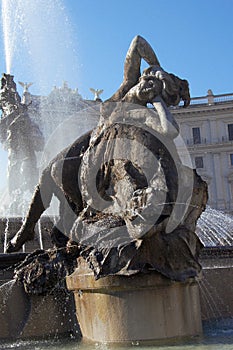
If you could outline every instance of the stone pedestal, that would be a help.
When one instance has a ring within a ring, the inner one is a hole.
[[[120,276],[114,275],[105,277],[95,281],[92,271],[87,266],[83,260],[79,258],[79,266],[73,274],[67,277],[67,285],[68,289],[74,291],[77,317],[81,330],[83,338],[93,341],[102,342],[117,342],[150,341],[162,339],[176,338],[199,335],[202,333],[201,317],[198,286],[193,279],[183,283],[173,282],[157,273],[146,274],[142,274],[131,276]]]

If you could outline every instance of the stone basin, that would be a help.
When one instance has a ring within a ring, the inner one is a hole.
[[[166,292],[166,303],[175,312],[178,303],[173,301],[179,299],[176,295],[194,295],[195,305],[197,305],[197,295],[200,294],[200,310],[198,305],[197,308],[200,312],[202,323],[208,324],[211,321],[233,318],[233,284],[232,280],[233,272],[233,246],[221,246],[217,247],[205,247],[201,252],[200,261],[203,268],[202,273],[197,282],[192,280],[186,285],[178,286],[179,282],[170,282],[155,274],[153,283],[151,277],[152,276],[134,276],[133,282],[126,277],[122,276],[116,276],[115,282],[110,276],[107,283],[113,283],[112,288],[107,294],[106,278],[95,281],[93,277],[89,275],[82,277],[84,281],[78,277],[76,271],[72,278],[68,277],[67,281],[69,289],[77,290],[75,298],[79,301],[89,298],[92,293],[94,298],[103,299],[103,293],[97,292],[100,290],[104,291],[106,297],[111,306],[112,300],[116,299],[123,304],[126,302],[124,298],[128,287],[129,298],[129,302],[136,299],[141,292],[146,292],[145,304],[139,305],[142,313],[153,314],[149,301],[154,295],[159,310],[164,306],[160,296],[164,293],[165,286],[168,286],[171,290]],[[58,303],[53,296],[35,296],[28,298],[20,288],[14,302],[14,320],[19,319],[17,315],[22,314],[22,310],[28,309],[29,304],[31,316],[24,318],[24,337],[39,336],[47,336],[55,333],[59,335],[70,332],[78,327],[75,317],[75,307],[72,296],[69,297],[69,306],[67,309],[67,301],[63,296]],[[24,259],[28,253],[0,254],[0,284],[8,282],[12,279],[14,271],[14,266]],[[44,221],[44,225],[42,225],[42,230],[44,235],[44,242],[47,242],[46,246],[49,246],[48,233],[44,228],[51,224]],[[5,308],[4,320],[1,318],[1,323],[10,324],[10,313]],[[12,328],[8,328],[8,338],[17,337],[17,332],[12,333]],[[39,247],[37,238],[29,244],[35,249]],[[47,322],[47,312],[58,322]],[[0,332],[0,339],[6,338],[6,332],[1,327]],[[152,284],[155,283],[159,284],[159,289],[160,293],[158,296]],[[137,312],[129,309],[126,322],[131,319],[132,312]],[[39,325],[32,330],[29,320],[33,320],[33,323]],[[181,320],[179,330],[181,336],[184,329]],[[199,328],[199,322],[197,319],[194,334]],[[119,290],[118,284],[123,281],[122,290]],[[102,317],[107,317],[110,312],[107,311],[105,315],[102,311]],[[145,277],[145,280],[140,288],[139,282]],[[145,323],[140,321],[137,327],[142,327]],[[151,329],[147,329],[147,337],[149,338]],[[160,322],[160,332],[165,332]],[[172,312],[169,316],[168,321],[172,321]],[[43,326],[45,321],[47,325],[46,332]],[[18,219],[13,221],[13,225],[17,222],[22,221]],[[77,289],[74,284],[79,278]],[[179,312],[175,316],[177,320],[180,316]],[[121,315],[117,314],[122,323]],[[141,319],[146,315],[141,315]],[[170,333],[171,338],[174,335]],[[90,338],[95,336],[91,334]],[[89,292],[93,289],[93,293]],[[13,323],[11,327],[15,327]]]
[[[126,276],[113,275],[102,278],[96,281],[92,272],[87,266],[83,259],[79,258],[79,266],[73,274],[67,277],[67,285],[68,289],[74,291],[77,317],[81,330],[83,338],[91,341],[110,342],[114,343],[118,342],[147,341],[152,341],[162,339],[187,337],[200,335],[202,331],[198,284],[193,278],[184,283],[172,281],[157,273],[143,274],[138,274],[130,277]]]

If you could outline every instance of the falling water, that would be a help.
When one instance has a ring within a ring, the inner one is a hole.
[[[197,233],[202,242],[206,246],[218,246],[233,245],[233,216],[227,214],[219,210],[215,209],[208,207],[203,213],[199,219],[197,225]]]
[[[218,319],[222,317],[221,314],[221,312],[216,302],[216,296],[213,296],[213,290],[209,284],[208,286],[208,282],[206,279],[202,279],[197,281],[202,294],[203,298],[205,301],[209,315],[209,318],[216,319]]]
[[[12,23],[12,19],[11,18],[13,2],[9,0],[2,0],[2,21],[3,33],[4,49],[5,53],[6,71],[7,74],[10,74],[11,70],[12,56],[13,56],[15,41],[15,36],[11,34],[15,33],[15,28],[13,28],[15,24],[16,23]]]
[[[17,80],[33,82],[33,88],[37,90],[37,94],[42,95],[47,95],[51,90],[54,85],[61,86],[62,82],[72,80],[78,75],[78,69],[79,69],[76,51],[76,40],[73,40],[73,31],[62,0],[1,0],[1,6],[2,28],[5,56],[6,72],[15,75],[15,83]],[[2,202],[0,215],[4,217],[5,213],[10,204],[12,208],[12,198],[8,196],[6,201]],[[1,174],[1,182],[7,183],[5,178],[6,174]],[[17,203],[16,207],[22,204],[17,201],[19,196],[16,195],[14,199]],[[3,155],[3,151],[0,146],[0,157],[2,162]],[[7,192],[4,188],[0,190],[0,200],[3,192]],[[21,210],[17,215],[24,216],[25,212]],[[21,129],[21,134],[24,133],[27,138],[27,131]],[[31,198],[31,193],[27,200],[27,205]],[[12,209],[12,215],[16,216]],[[6,158],[5,152],[4,157]]]
[[[39,220],[37,224],[38,230],[38,234],[40,249],[44,250],[42,249],[44,249],[43,244],[43,235],[41,225],[41,220]]]
[[[60,85],[63,80],[67,80],[77,74],[78,67],[76,51],[73,38],[72,29],[65,10],[62,0],[2,0],[2,28],[5,54],[6,72],[21,77],[36,84],[36,88],[41,90],[40,93],[45,89],[50,90],[55,85]]]
[[[7,216],[6,220],[6,224],[4,234],[4,254],[6,251],[8,241],[9,229],[9,219]]]

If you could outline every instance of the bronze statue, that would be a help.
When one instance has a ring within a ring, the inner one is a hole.
[[[128,102],[133,102],[145,105],[149,102],[153,103],[153,99],[157,96],[161,94],[167,106],[179,104],[180,100],[184,100],[184,107],[188,106],[190,102],[189,86],[187,81],[179,78],[173,74],[170,74],[164,71],[159,62],[157,57],[149,44],[145,39],[138,35],[132,41],[126,56],[124,67],[124,78],[121,85],[117,91],[108,101],[116,101],[125,100]],[[141,75],[140,69],[142,58],[149,64],[149,68],[145,69]]]
[[[39,172],[37,168],[36,152],[41,151],[44,146],[44,139],[38,125],[30,119],[28,112],[27,106],[21,102],[21,99],[17,91],[13,76],[8,74],[3,74],[1,81],[0,100],[0,107],[3,113],[0,122],[0,141],[8,152],[8,189],[10,196],[15,197],[16,193],[19,189],[23,192],[29,190],[32,194],[35,184],[38,182]]]
[[[168,109],[169,105],[177,105],[182,99],[186,108],[190,101],[188,82],[164,71],[150,45],[141,37],[137,35],[132,42],[126,56],[124,71],[124,80],[117,92],[102,105],[99,125],[91,132],[81,137],[72,145],[57,156],[44,171],[34,194],[28,213],[20,230],[9,243],[7,248],[8,252],[17,251],[28,240],[33,238],[35,224],[50,203],[53,194],[60,199],[60,219],[51,232],[52,239],[57,247],[63,247],[68,244],[70,233],[78,248],[80,253],[89,263],[97,278],[111,273],[128,274],[144,271],[155,270],[172,279],[181,280],[198,275],[200,268],[197,258],[201,245],[194,232],[196,221],[205,207],[207,196],[206,185],[196,173],[181,164],[173,140],[179,133],[178,125]],[[148,68],[140,75],[140,66],[142,57],[149,64]],[[155,106],[155,110],[145,108],[148,102]],[[176,201],[181,207],[181,215],[177,208]],[[189,181],[193,177],[191,189]],[[178,189],[182,181],[182,190]]]

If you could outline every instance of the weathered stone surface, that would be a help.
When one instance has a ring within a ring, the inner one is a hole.
[[[197,219],[205,208],[207,197],[207,186],[195,172],[182,165],[173,140],[178,135],[179,127],[166,106],[178,104],[182,99],[186,107],[190,102],[188,82],[166,72],[160,65],[157,58],[149,44],[138,35],[133,41],[127,54],[124,70],[124,80],[117,93],[102,105],[99,124],[93,131],[79,139],[70,147],[56,157],[42,175],[40,183],[37,187],[26,219],[20,230],[8,245],[8,251],[15,251],[32,236],[36,223],[43,212],[49,206],[53,193],[60,199],[60,222],[52,229],[52,238],[57,247],[65,246],[69,240],[65,235],[71,233],[71,239],[79,245],[79,252],[89,263],[95,274],[96,278],[115,273],[128,275],[144,271],[155,270],[172,279],[181,281],[197,275],[201,268],[198,262],[198,256],[201,244],[194,232]],[[141,59],[144,58],[150,66],[139,79]],[[154,104],[155,110],[146,109],[147,103]]]
[[[138,341],[140,342],[182,337],[200,335],[202,331],[198,284],[194,280],[190,280],[183,283],[173,282],[157,273],[143,274],[138,274],[129,278],[125,276],[107,276],[96,281],[92,272],[83,261],[80,260],[78,269],[71,275],[67,279],[68,289],[73,290],[75,297],[77,317],[79,321],[82,335],[85,339],[93,341],[117,343]]]
[[[151,112],[147,115],[143,108],[141,115],[137,110],[136,126],[132,124],[134,114],[131,110],[131,116],[128,120],[129,124],[120,122],[115,115],[105,119],[93,133],[78,140],[70,149],[58,156],[45,172],[34,196],[30,211],[24,225],[19,232],[26,232],[28,236],[41,214],[49,204],[53,193],[60,194],[61,202],[61,222],[68,227],[72,228],[72,239],[82,246],[81,253],[91,264],[97,277],[112,273],[122,273],[129,274],[150,269],[154,269],[173,279],[182,280],[197,275],[200,271],[200,266],[197,259],[201,244],[194,233],[196,222],[204,208],[207,199],[206,185],[194,171],[182,166],[172,141],[160,135],[157,130],[147,126]],[[182,201],[181,217],[175,209],[179,185]],[[172,217],[175,230],[169,232],[165,231]],[[97,198],[92,197],[86,188],[87,184],[91,190],[96,189]],[[69,239],[64,237],[61,241],[61,247]],[[150,254],[147,249],[151,246],[155,247]],[[157,116],[154,110],[152,115],[156,121]],[[193,188],[189,189],[190,177]],[[67,213],[64,209],[63,203],[67,206]],[[71,208],[75,215],[69,215]],[[60,177],[59,166],[63,171]],[[80,165],[81,178],[78,177]],[[188,202],[191,193],[192,201]],[[83,149],[87,151],[81,156]],[[101,159],[104,153],[105,160]],[[144,125],[143,129],[138,125]]]
[[[0,339],[34,338],[36,337],[45,338],[63,335],[69,335],[71,334],[76,336],[80,335],[79,328],[74,313],[73,297],[69,293],[62,291],[58,294],[54,293],[46,296],[30,296],[26,293],[22,284],[13,280],[0,286]]]
[[[26,292],[30,295],[44,295],[48,294],[52,291],[59,291],[65,289],[65,277],[73,271],[76,265],[75,261],[79,254],[79,250],[77,246],[69,250],[68,248],[50,250],[46,251],[42,250],[36,250],[25,258],[25,260],[16,266],[14,277],[18,282],[22,283]]]
[[[172,140],[167,139],[158,134],[156,129],[149,128],[146,123],[149,116],[142,112],[139,119],[127,119],[127,113],[123,114],[128,123],[122,122],[122,115],[105,117],[103,123],[91,136],[90,145],[84,155],[81,170],[81,191],[84,202],[84,208],[75,223],[72,230],[72,239],[81,243],[81,255],[85,257],[94,271],[96,278],[110,274],[131,274],[155,270],[174,280],[183,280],[197,275],[202,270],[197,258],[202,245],[194,232],[197,219],[204,209],[207,198],[206,185],[194,171],[183,166],[180,161]],[[169,221],[173,220],[173,230],[167,232]],[[176,204],[179,189],[180,202],[177,210]],[[153,111],[155,119],[157,114]],[[187,188],[191,184],[192,188]],[[191,202],[189,197],[191,193]]]

